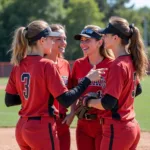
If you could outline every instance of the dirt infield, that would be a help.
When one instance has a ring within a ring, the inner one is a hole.
[[[14,134],[15,130],[14,128],[0,128],[0,150],[19,150],[18,146],[16,142]],[[137,150],[150,150],[150,132],[142,132],[141,139]],[[77,150],[75,140],[75,129],[71,129],[71,150]]]

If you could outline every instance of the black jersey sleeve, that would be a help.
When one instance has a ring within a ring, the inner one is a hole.
[[[76,101],[83,93],[90,84],[91,82],[86,76],[77,86],[70,90],[62,94],[56,98],[59,102],[61,104],[65,107],[68,107]]]

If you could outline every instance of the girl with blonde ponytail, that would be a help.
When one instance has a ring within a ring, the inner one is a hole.
[[[61,78],[53,62],[45,58],[43,58],[44,54],[47,54],[51,52],[54,41],[53,42],[53,37],[59,37],[61,32],[53,32],[47,22],[41,20],[37,20],[32,22],[26,27],[21,27],[16,30],[14,36],[11,49],[12,49],[12,54],[11,63],[14,65],[11,73],[6,87],[5,102],[6,106],[12,106],[21,104],[21,108],[19,112],[20,117],[18,122],[16,126],[16,139],[21,150],[32,150],[30,149],[39,150],[60,150],[58,138],[56,130],[56,126],[53,112],[52,111],[53,97],[58,100],[58,102],[65,107],[68,107],[78,99],[92,81],[98,80],[103,72],[105,71],[101,70],[91,70],[86,76],[82,82],[76,87],[68,91],[67,87],[66,87],[64,82]]]

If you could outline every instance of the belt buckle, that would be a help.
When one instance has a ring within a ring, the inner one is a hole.
[[[89,117],[87,116],[91,114],[85,113],[85,119],[87,120],[91,120],[91,118],[87,118]]]

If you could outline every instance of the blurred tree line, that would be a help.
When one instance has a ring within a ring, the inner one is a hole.
[[[67,40],[68,44],[65,55],[66,59],[70,60],[74,60],[82,56],[82,52],[79,46],[79,41],[74,41],[74,35],[80,33],[84,26],[88,24],[93,24],[98,25],[103,28],[107,25],[109,17],[115,15],[126,18],[130,23],[134,23],[140,30],[143,36],[147,37],[147,41],[150,37],[150,24],[149,26],[150,20],[150,8],[145,7],[140,9],[134,9],[134,5],[130,6],[127,5],[130,0],[72,0],[0,0],[0,61],[9,61],[10,57],[10,53],[8,53],[12,39],[12,36],[15,29],[20,26],[26,26],[30,22],[36,19],[42,19],[46,21],[50,24],[55,23],[59,23],[65,25],[67,32]],[[149,41],[145,44],[150,45],[150,39]],[[143,32],[145,28],[146,32]]]

